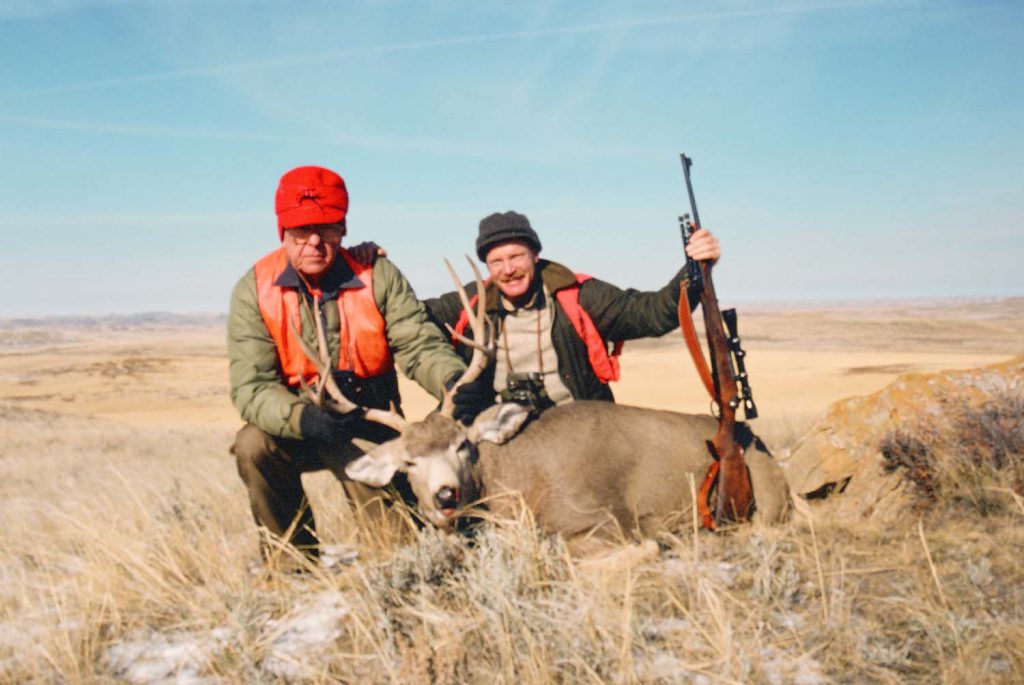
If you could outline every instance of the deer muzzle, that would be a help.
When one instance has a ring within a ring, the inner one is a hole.
[[[437,509],[446,516],[453,515],[459,504],[459,494],[458,489],[448,486],[444,486],[437,491],[434,496],[434,502]]]

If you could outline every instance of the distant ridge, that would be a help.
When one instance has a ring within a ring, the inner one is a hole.
[[[222,325],[226,322],[226,313],[204,313],[184,314],[164,312],[144,312],[135,314],[83,315],[62,315],[0,319],[0,330],[15,330],[29,328],[49,328],[53,327],[82,330],[97,329],[112,330],[199,327]]]
[[[965,308],[977,308],[979,312],[997,310],[1024,311],[1024,295],[1018,296],[983,296],[896,298],[775,300],[738,300],[721,302],[724,307],[735,307],[750,313],[760,313],[826,311],[884,311],[899,309],[907,313],[915,311],[926,312],[937,310],[961,310]],[[81,315],[51,315],[35,317],[0,318],[0,330],[60,327],[84,329],[134,329],[222,325],[226,323],[227,313],[176,313],[155,311],[127,314]]]
[[[920,297],[844,299],[768,300],[738,300],[725,306],[736,306],[753,311],[772,311],[789,310],[798,311],[821,310],[885,310],[897,308],[932,309],[957,308],[974,305],[981,306],[1004,305],[1024,305],[1024,296],[961,296],[957,297]]]

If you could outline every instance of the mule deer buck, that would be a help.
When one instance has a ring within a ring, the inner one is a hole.
[[[437,527],[449,528],[475,505],[482,503],[498,516],[513,516],[521,503],[528,507],[543,530],[562,534],[573,553],[586,554],[596,546],[622,539],[623,533],[642,538],[693,520],[692,482],[701,482],[713,461],[708,443],[719,428],[715,418],[665,412],[599,401],[574,401],[548,410],[530,422],[530,410],[517,403],[504,403],[492,406],[467,427],[452,419],[455,390],[482,374],[496,348],[481,296],[474,312],[452,265],[448,265],[469,314],[474,339],[453,334],[474,349],[467,371],[445,395],[439,412],[411,424],[394,412],[368,411],[365,419],[384,423],[401,433],[345,466],[347,477],[373,486],[385,486],[397,472],[407,473],[423,517]],[[742,424],[737,424],[736,439],[744,449],[756,501],[755,521],[774,522],[782,518],[788,502],[788,490],[782,472],[758,437]],[[326,389],[336,410],[359,410],[333,384],[329,361],[318,352],[305,348],[306,355],[318,359],[324,369],[316,389],[306,388],[314,401],[323,402]],[[478,292],[483,292],[482,276],[471,259]]]
[[[425,519],[437,527],[448,528],[481,501],[497,516],[514,516],[521,504],[528,506],[542,530],[563,535],[573,553],[584,555],[626,535],[645,538],[693,519],[692,482],[701,483],[713,461],[708,445],[719,425],[715,418],[591,401],[577,401],[551,408],[530,421],[530,408],[507,402],[485,410],[469,428],[451,418],[456,387],[475,379],[485,369],[495,348],[481,296],[474,313],[458,278],[449,263],[464,306],[469,311],[474,340],[452,333],[474,349],[468,370],[445,396],[440,410],[421,421],[409,423],[393,412],[368,411],[365,419],[386,422],[402,434],[349,463],[344,470],[349,478],[380,488],[389,483],[396,472],[405,472],[418,501],[417,508]],[[745,449],[756,504],[755,521],[774,522],[782,518],[789,500],[784,474],[763,445],[743,424],[738,424],[736,439]],[[326,380],[309,393],[322,399],[324,389],[347,409],[355,408]],[[471,260],[479,292],[483,292],[482,276]],[[320,377],[330,380],[329,364]]]
[[[717,432],[717,421],[709,416],[695,416],[594,401],[578,401],[552,408],[528,423],[529,409],[515,403],[501,404],[486,411],[468,428],[439,413],[407,427],[400,438],[385,444],[348,464],[347,476],[371,485],[384,486],[398,470],[406,473],[418,500],[418,507],[425,518],[438,527],[450,527],[466,507],[481,499],[498,516],[513,516],[520,501],[531,510],[542,530],[562,534],[573,549],[584,550],[590,538],[615,539],[623,532],[645,537],[687,522],[692,510],[690,476],[699,484],[712,462],[706,443]],[[782,471],[748,430],[736,438],[744,446],[757,506],[754,518],[770,522],[780,519],[789,499]]]

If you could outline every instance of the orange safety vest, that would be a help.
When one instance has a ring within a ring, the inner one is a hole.
[[[339,289],[337,300],[340,320],[338,369],[351,371],[360,378],[368,378],[390,372],[395,367],[387,339],[384,319],[374,300],[372,267],[362,265],[352,259],[344,249],[338,251],[365,287]],[[285,248],[281,247],[260,259],[254,266],[258,306],[263,320],[275,343],[286,381],[290,386],[299,387],[301,377],[311,384],[319,375],[314,362],[306,357],[289,322],[294,321],[295,331],[302,332],[299,293],[294,289],[277,286],[276,281],[288,264]]]
[[[580,285],[594,277],[584,274],[576,274],[577,284],[561,289],[553,293],[568,317],[574,329],[586,345],[591,366],[597,378],[603,383],[620,380],[620,366],[618,358],[621,353],[623,341],[616,341],[613,346],[613,351],[609,353],[607,346],[589,315],[579,302]],[[454,328],[459,335],[463,334],[469,323],[468,311],[462,310]],[[471,306],[475,306],[479,295],[474,295],[470,300]],[[453,339],[453,344],[458,342]]]

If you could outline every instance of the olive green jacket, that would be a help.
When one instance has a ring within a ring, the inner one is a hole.
[[[580,284],[579,303],[590,316],[603,339],[608,343],[663,335],[678,327],[678,304],[681,284],[686,270],[681,268],[660,290],[647,292],[620,288],[595,278]],[[577,333],[556,299],[552,298],[555,316],[551,335],[558,359],[558,372],[575,400],[614,400],[610,386],[597,378],[590,363],[586,345]],[[451,292],[425,301],[430,317],[440,326],[455,325],[463,308],[457,292]],[[577,284],[575,273],[561,264],[541,259],[537,266],[537,274],[547,291],[551,293]],[[503,310],[499,305],[499,292],[492,283],[485,286],[486,308],[491,317],[500,317]],[[470,283],[465,286],[470,297],[476,294],[476,284]],[[463,344],[458,347],[467,359],[472,350]],[[691,294],[689,303],[691,311],[699,299]],[[466,330],[467,337],[472,337],[471,331]],[[496,330],[502,330],[496,321]]]
[[[263,320],[257,302],[255,271],[251,268],[238,282],[232,293],[227,324],[227,338],[231,398],[243,419],[271,435],[290,438],[302,438],[298,418],[307,399],[286,384],[274,341]],[[375,301],[384,318],[388,343],[398,368],[434,396],[440,398],[446,380],[464,371],[465,365],[437,327],[431,322],[409,283],[393,263],[384,258],[378,258],[373,268],[373,292]],[[325,287],[322,308],[332,360],[336,367],[339,351],[339,311],[336,303],[337,289],[332,293]],[[393,372],[369,380],[378,406],[393,401],[400,406],[396,376]],[[315,325],[312,319],[312,299],[301,285],[297,289],[309,305],[301,308],[301,335],[315,348]],[[341,287],[362,287],[340,255],[331,269]],[[278,282],[290,271],[289,266]]]

